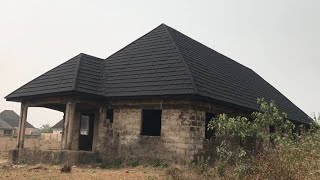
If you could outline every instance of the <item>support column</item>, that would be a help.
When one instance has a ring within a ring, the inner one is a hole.
[[[27,117],[28,107],[24,104],[26,103],[21,103],[20,117],[19,122],[19,128],[17,142],[18,154],[18,158],[20,162],[21,152],[22,148],[24,148],[25,132]]]
[[[67,149],[67,142],[68,126],[68,122],[69,124],[68,120],[69,120],[68,116],[69,112],[69,106],[70,108],[69,104],[68,106],[69,102],[67,102],[65,111],[64,116],[63,132],[62,141],[62,149]]]
[[[67,142],[67,146],[66,146],[68,150],[71,150],[72,148],[73,129],[74,126],[75,114],[76,103],[74,102],[68,102],[67,106],[69,106],[68,119],[68,125]]]
[[[69,100],[66,105],[66,108],[64,116],[64,128],[62,143],[62,149],[71,149],[72,143],[73,125],[75,116],[75,110],[76,104],[74,101],[70,100]]]
[[[106,130],[106,126],[105,128],[104,125],[106,122],[107,108],[103,106],[102,105],[99,109],[99,116],[97,120],[98,120],[97,126],[96,128],[97,132],[96,137],[94,142],[93,151],[101,151],[103,146],[104,146],[102,142],[105,141]]]
[[[65,133],[65,114],[64,112],[63,119],[63,124],[62,131],[61,140],[60,149],[63,149],[64,145],[64,141],[65,137],[64,139]]]

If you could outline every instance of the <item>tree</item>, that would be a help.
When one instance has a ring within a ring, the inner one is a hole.
[[[42,127],[40,129],[41,133],[52,133],[53,131],[51,126],[49,125],[51,124],[46,124],[42,125]]]

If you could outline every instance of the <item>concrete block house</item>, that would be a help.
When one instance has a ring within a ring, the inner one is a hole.
[[[13,161],[47,161],[59,163],[72,159],[76,163],[84,163],[93,162],[99,159],[106,160],[114,158],[137,159],[142,160],[155,158],[159,159],[181,161],[191,161],[204,151],[206,142],[210,138],[210,134],[206,130],[206,126],[211,118],[220,113],[227,113],[233,115],[249,115],[258,108],[256,102],[257,98],[262,97],[275,100],[281,110],[286,112],[290,120],[299,123],[310,123],[307,115],[282,94],[252,70],[192,39],[165,24],[162,24],[105,59],[98,58],[82,53],[36,78],[5,97],[9,101],[21,102],[20,132],[24,132],[28,108],[33,107],[42,107],[64,112],[63,131],[60,151],[50,151],[51,156],[45,154],[49,152],[24,149],[24,133],[18,136],[18,145],[16,150],[11,152]]]

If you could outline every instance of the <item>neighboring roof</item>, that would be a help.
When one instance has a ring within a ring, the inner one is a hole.
[[[0,119],[7,123],[8,124],[13,127],[19,127],[19,119],[20,119],[19,115],[18,115],[12,110],[5,110],[0,113]],[[34,128],[30,123],[26,122],[26,128]]]
[[[61,120],[53,126],[52,125],[52,129],[62,129],[63,127],[63,119]]]
[[[0,119],[0,129],[3,130],[14,130],[15,128],[5,122],[4,120]]]
[[[302,122],[309,123],[309,119],[307,115],[267,82],[252,70],[221,54],[179,32],[163,24],[156,28],[112,55],[104,60],[87,55],[81,54],[52,70],[37,78],[6,97],[7,100],[21,99],[27,96],[47,94],[58,92],[65,92],[76,91],[108,98],[121,97],[176,95],[194,95],[208,98],[236,105],[258,111],[257,98],[263,97],[269,100],[275,100],[281,111],[285,111],[288,115],[289,119]]]

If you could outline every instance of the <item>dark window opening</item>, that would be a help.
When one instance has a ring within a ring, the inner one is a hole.
[[[87,115],[81,115],[80,128],[80,135],[88,135],[89,133],[89,123],[90,117]]]
[[[161,134],[161,117],[162,111],[160,110],[142,109],[142,120],[141,135],[152,136],[160,136]]]
[[[213,113],[206,112],[205,127],[205,138],[208,139],[214,139],[215,137],[215,130],[213,129],[208,130],[208,125],[210,121],[214,118],[215,118],[215,114]]]
[[[109,109],[107,110],[106,123],[113,123],[114,115],[114,110],[113,109]]]

